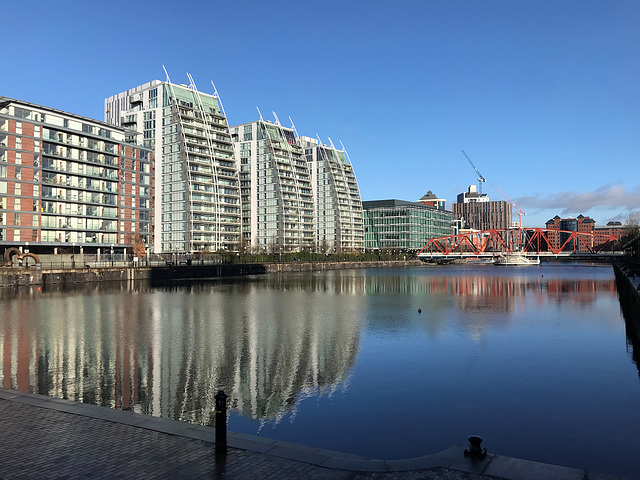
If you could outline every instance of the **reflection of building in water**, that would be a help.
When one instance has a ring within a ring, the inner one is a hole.
[[[365,277],[365,294],[414,294],[419,295],[434,294],[451,295],[460,310],[509,312],[513,310],[515,300],[528,294],[548,296],[552,300],[563,301],[562,294],[571,293],[579,294],[572,297],[571,302],[590,303],[596,299],[595,292],[610,292],[615,295],[616,289],[614,280],[577,279],[573,280],[532,278],[528,277],[474,276],[372,276]]]
[[[561,303],[566,299],[566,293],[572,293],[571,300],[573,303],[590,304],[597,299],[596,292],[609,292],[612,296],[616,296],[616,287],[614,279],[600,280],[591,279],[589,280],[575,280],[551,279],[546,284],[547,296],[554,301]]]
[[[354,297],[332,297],[330,301],[323,295],[310,295],[303,289],[274,290],[266,294],[260,291],[262,284],[249,282],[225,287],[215,285],[140,294],[124,291],[98,295],[55,295],[38,298],[20,298],[0,304],[0,386],[118,408],[133,408],[144,413],[207,424],[214,423],[214,396],[218,389],[225,389],[235,407],[242,413],[257,418],[274,418],[294,406],[300,393],[334,388],[346,379],[357,355],[360,319],[352,314]],[[330,293],[342,287],[327,279],[318,290]],[[348,282],[348,290],[357,287]]]

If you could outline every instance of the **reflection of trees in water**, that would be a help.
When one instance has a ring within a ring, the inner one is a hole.
[[[132,408],[145,413],[207,424],[213,423],[216,391],[222,388],[229,394],[231,403],[241,414],[257,418],[274,418],[295,407],[297,396],[332,388],[346,381],[356,358],[360,335],[359,317],[351,315],[346,302],[353,305],[353,298],[334,297],[329,302],[324,295],[309,295],[308,285],[318,292],[354,291],[355,281],[336,281],[330,277],[324,280],[295,281],[285,286],[257,281],[236,282],[227,286],[216,283],[140,292],[118,287],[106,292],[77,293],[35,295],[27,294],[9,303],[12,315],[3,315],[0,325],[0,379],[2,386],[117,408]]]

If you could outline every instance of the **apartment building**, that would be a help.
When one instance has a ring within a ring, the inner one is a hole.
[[[151,183],[153,158],[152,150],[126,141],[125,129],[96,120],[56,109],[6,97],[0,97],[0,245],[6,247],[29,248],[33,251],[44,253],[58,253],[60,249],[94,253],[117,247],[124,249],[133,247],[134,243],[148,245],[152,242],[151,228],[153,187]]]
[[[310,168],[305,158],[304,150],[298,143],[294,129],[281,126],[280,124],[261,120],[232,127],[231,131],[234,142],[237,166],[239,173],[242,210],[242,223],[243,247],[272,252],[315,250],[316,238],[314,218],[314,201]]]
[[[155,151],[155,173],[156,210],[154,225],[155,239],[154,252],[239,251],[241,217],[239,181],[228,124],[217,94],[200,93],[189,75],[190,85],[154,80],[105,99],[105,122],[127,128],[130,138],[137,138]]]
[[[323,144],[318,140],[309,137],[301,136],[298,140],[304,148],[306,158],[311,170],[313,191],[316,213],[316,241],[321,251],[325,250],[329,252],[352,252],[363,251],[365,247],[364,234],[364,216],[361,197],[354,169],[344,148],[341,150],[336,148],[330,140],[330,145]]]
[[[238,166],[242,199],[243,237],[245,245],[268,251],[296,251],[307,250],[331,252],[362,251],[364,247],[364,224],[361,199],[354,170],[344,150],[339,150],[332,146],[322,145],[318,140],[298,135],[294,127],[283,127],[277,119],[275,123],[261,120],[232,127],[232,137],[235,143],[236,161]]]
[[[512,208],[511,204],[505,201],[491,201],[487,195],[478,193],[475,185],[471,185],[467,192],[463,192],[457,196],[457,203],[452,204],[453,215],[455,219],[463,219],[467,227],[479,230],[502,229],[509,229],[512,225]]]

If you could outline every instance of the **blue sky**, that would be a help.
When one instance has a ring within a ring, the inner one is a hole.
[[[527,213],[524,224],[537,227],[553,216],[591,215],[599,226],[611,220],[625,220],[630,212],[640,210],[640,4],[637,0],[435,1],[360,2],[338,1],[195,1],[187,2],[42,2],[12,2],[2,7],[0,94],[103,120],[103,98],[154,79],[164,79],[163,64],[175,83],[187,82],[186,71],[192,75],[201,91],[212,93],[211,80],[215,82],[232,126],[257,119],[257,105],[267,119],[274,110],[284,125],[291,116],[300,134],[344,143],[355,168],[363,200],[394,198],[416,200],[429,190],[447,200],[447,206],[478,177],[460,151],[464,149],[486,179],[483,189],[493,199],[503,199],[498,187]]]

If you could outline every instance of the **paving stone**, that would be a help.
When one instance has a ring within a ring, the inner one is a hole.
[[[386,462],[387,470],[392,471],[403,471],[427,469],[438,467],[445,467],[449,465],[449,462],[440,457],[433,455],[415,458],[399,460],[387,460]]]
[[[280,480],[316,479],[323,480],[486,480],[498,478],[537,478],[565,480],[621,480],[614,476],[587,474],[583,471],[496,456],[473,462],[462,454],[463,447],[454,447],[435,456],[427,456],[416,459],[385,461],[371,459],[229,431],[227,455],[215,456],[212,442],[215,432],[213,428],[73,402],[0,389],[0,480],[85,478],[100,479],[178,479],[211,478],[248,480],[272,478]],[[484,469],[482,476],[474,473]]]
[[[290,448],[282,446],[274,446],[268,453],[273,456],[280,457],[316,465],[320,465],[329,459],[330,457],[312,452],[303,450],[298,448]]]
[[[541,463],[496,455],[484,473],[487,475],[492,475],[515,480],[528,480],[534,478],[549,480],[584,480],[586,471],[572,468]]]

